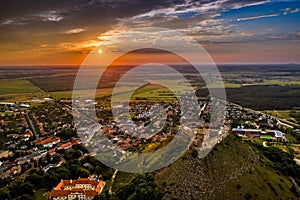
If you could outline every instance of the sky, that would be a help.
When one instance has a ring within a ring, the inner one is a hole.
[[[80,65],[86,57],[95,47],[111,43],[121,34],[127,34],[131,29],[145,27],[160,27],[178,31],[202,45],[217,64],[230,64],[245,63],[249,64],[280,63],[300,63],[300,1],[288,0],[283,1],[273,0],[251,0],[247,1],[229,0],[103,0],[0,0],[0,65],[4,66],[25,65]]]

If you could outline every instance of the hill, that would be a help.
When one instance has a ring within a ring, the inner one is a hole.
[[[170,166],[160,171],[156,174],[156,180],[159,187],[164,191],[164,195],[163,199],[251,199],[298,199],[297,195],[297,190],[288,176],[284,176],[282,172],[274,168],[274,163],[264,156],[260,149],[249,141],[245,141],[235,135],[231,134],[222,142],[214,147],[214,148],[204,159],[195,158],[196,156],[191,151]]]

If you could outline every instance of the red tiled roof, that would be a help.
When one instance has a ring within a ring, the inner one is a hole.
[[[60,138],[58,137],[50,137],[52,138],[47,138],[43,140],[36,140],[36,144],[41,145],[48,144],[48,143],[60,140]]]
[[[51,154],[55,153],[55,149],[52,149],[48,150],[48,153]]]
[[[101,190],[104,187],[105,183],[104,181],[100,181],[92,180],[88,178],[80,178],[76,180],[61,180],[61,181],[49,195],[49,199],[51,199],[54,197],[65,197],[72,193],[81,193],[87,195],[85,196],[93,197],[97,195]],[[87,190],[83,188],[73,188],[70,190],[65,190],[63,189],[67,186],[75,187],[76,184],[90,184],[96,188],[93,190]]]
[[[81,140],[76,138],[72,138],[72,142],[73,144],[77,144],[81,142]]]
[[[72,142],[68,142],[63,144],[60,146],[63,148],[72,146]]]
[[[86,196],[96,196],[98,192],[91,190],[86,190],[85,193]]]
[[[68,196],[69,193],[70,195],[70,191],[66,190],[54,190],[50,193],[49,198],[50,199],[52,199],[52,197],[61,197]]]

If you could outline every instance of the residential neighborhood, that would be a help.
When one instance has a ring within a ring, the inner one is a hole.
[[[97,172],[95,162],[90,159],[101,152],[113,151],[117,156],[113,158],[121,160],[130,155],[125,152],[150,152],[167,144],[175,137],[184,119],[188,122],[181,130],[196,135],[192,140],[193,145],[198,148],[198,157],[203,158],[211,151],[213,147],[224,139],[231,133],[236,134],[245,139],[251,139],[265,141],[273,143],[285,143],[289,141],[284,130],[290,129],[292,125],[264,113],[239,106],[235,104],[216,99],[213,101],[203,98],[198,100],[197,110],[186,109],[186,113],[181,112],[180,104],[176,102],[159,102],[164,110],[159,117],[153,110],[157,104],[150,102],[132,102],[128,105],[119,104],[115,109],[119,116],[113,119],[110,108],[91,100],[81,103],[95,106],[98,124],[94,124],[92,119],[81,115],[82,111],[73,110],[71,105],[72,101],[65,99],[54,101],[47,100],[34,106],[25,106],[20,103],[1,103],[0,116],[1,149],[0,156],[0,176],[2,180],[13,180],[17,181],[24,177],[39,176],[45,176],[63,166],[67,168],[71,166],[69,160],[75,158],[79,160],[77,172],[83,178],[68,180],[62,180],[49,195],[48,199],[91,199],[96,195],[100,194],[105,184],[105,180],[109,180],[113,174],[107,166]],[[200,119],[195,124],[186,119],[195,114]],[[211,121],[212,110],[215,110],[214,121]],[[82,119],[74,123],[73,117]],[[129,115],[123,114],[125,110],[129,110]],[[88,112],[90,107],[86,107],[83,112]],[[91,147],[86,149],[84,145]],[[64,177],[56,177],[60,180]],[[189,127],[196,127],[195,130]],[[225,105],[226,110],[222,109]]]

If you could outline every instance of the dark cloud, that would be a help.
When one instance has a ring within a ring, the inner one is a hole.
[[[170,52],[164,50],[151,48],[147,48],[143,49],[139,49],[131,52],[131,53],[138,54],[156,54],[154,53],[159,54],[170,54]]]
[[[0,2],[1,7],[0,10],[0,22],[6,22],[10,20],[14,21],[30,21],[37,20],[53,22],[66,20],[70,22],[83,24],[84,23],[91,24],[108,21],[114,21],[118,18],[122,18],[137,15],[148,11],[170,7],[177,5],[176,10],[178,11],[191,8],[197,6],[202,6],[206,4],[212,3],[215,5],[219,5],[220,8],[234,8],[254,4],[252,3],[264,2],[264,0],[257,0],[243,1],[231,0],[223,1],[205,0],[189,1],[189,4],[184,0],[152,0],[150,1],[140,0],[65,0],[4,0]],[[48,18],[50,20],[44,20]]]
[[[185,1],[153,0],[150,1],[136,0],[56,0],[4,0],[0,2],[0,40],[13,45],[18,42],[19,48],[27,47],[45,43],[52,44],[60,42],[79,42],[97,37],[100,34],[113,28],[119,22],[118,18],[124,18],[136,15],[155,9],[160,9],[164,7],[169,7],[175,4],[182,3]],[[67,30],[76,29],[81,29],[84,28],[86,32],[69,35],[64,34]],[[32,41],[24,43],[23,41]],[[31,44],[26,46],[29,42]]]
[[[161,7],[173,5],[174,2],[170,1],[160,0],[153,0],[149,1],[135,0],[128,1],[122,0],[115,0],[111,1],[107,0],[41,0],[6,0],[0,2],[1,7],[0,10],[0,17],[1,21],[12,18],[16,18],[32,16],[45,12],[50,11],[54,11],[58,13],[67,14],[75,14],[82,13],[81,17],[86,18],[90,16],[94,16],[96,18],[101,16],[104,17],[120,17],[124,15],[132,15],[149,10]],[[86,13],[88,16],[84,17]]]
[[[165,27],[175,29],[183,29],[188,28],[192,25],[196,24],[204,20],[213,19],[221,15],[221,13],[230,9],[236,9],[247,6],[268,2],[268,0],[251,0],[247,1],[229,0],[193,0],[180,4],[174,5],[170,7],[165,7],[161,9],[151,10],[151,12],[145,13],[141,15],[137,15],[126,21],[126,20],[123,21],[125,25],[132,26],[149,26],[149,25],[161,27]]]
[[[79,42],[94,38],[98,35],[111,29],[123,19],[129,19],[124,25],[132,24],[134,26],[146,26],[150,25],[170,28],[181,29],[187,28],[192,24],[198,23],[204,20],[213,18],[219,14],[225,9],[239,7],[260,2],[264,2],[264,0],[254,0],[246,1],[228,0],[226,1],[202,0],[189,1],[181,0],[84,0],[4,0],[0,2],[0,40],[15,43],[17,38],[21,38],[22,41],[31,41],[32,45],[36,44],[78,41]],[[184,12],[189,9],[200,9],[195,16],[187,18],[182,18],[166,16],[167,12],[157,13],[154,12],[165,9],[174,9],[178,12]],[[191,33],[191,34],[210,35],[221,35],[231,33],[227,30],[212,33],[209,29]],[[153,11],[155,14],[147,19],[131,19],[131,18],[145,13]],[[84,32],[76,34],[62,34],[71,29],[85,29]]]
[[[0,21],[2,30],[11,30],[7,26],[19,26],[23,25],[32,30],[47,31],[56,30],[60,32],[64,29],[70,29],[79,27],[96,28],[100,30],[104,30],[118,22],[117,19],[120,18],[128,17],[152,10],[171,6],[175,3],[180,3],[183,1],[175,1],[177,2],[162,0],[153,0],[149,1],[133,0],[128,1],[122,0],[115,0],[113,1],[105,0],[29,0],[6,0],[0,2],[1,7],[0,10]],[[18,27],[19,29],[23,29],[22,27]]]
[[[60,43],[79,43],[90,40],[95,40],[98,35],[114,28],[117,24],[121,25],[138,27],[143,26],[155,26],[186,30],[187,35],[196,36],[222,36],[231,34],[232,32],[225,22],[223,24],[201,25],[201,29],[193,29],[193,25],[197,24],[208,19],[214,19],[226,10],[242,7],[268,1],[266,0],[251,0],[247,1],[229,0],[130,0],[2,0],[0,3],[0,39],[12,51],[16,47],[20,49],[39,47],[45,44],[54,46]],[[65,34],[71,30],[85,30],[74,34]],[[191,16],[189,16],[189,12],[196,12]],[[143,15],[150,12],[150,15]]]

